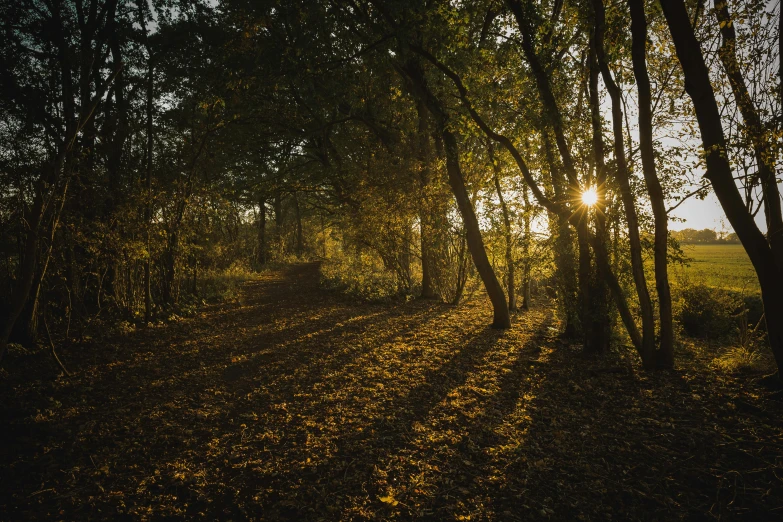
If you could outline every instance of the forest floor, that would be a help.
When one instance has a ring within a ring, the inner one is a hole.
[[[531,311],[515,315],[515,329],[500,332],[486,327],[491,315],[483,298],[458,307],[427,301],[359,305],[319,288],[317,265],[307,264],[270,272],[244,286],[240,302],[208,308],[193,318],[120,336],[110,342],[63,350],[61,356],[75,375],[58,378],[42,357],[35,368],[22,354],[12,353],[0,378],[2,441],[0,448],[0,520],[280,519],[303,520],[433,519],[452,520],[734,520],[783,520],[783,408],[779,393],[762,387],[756,377],[725,375],[709,367],[710,356],[691,349],[680,354],[676,371],[642,373],[632,352],[620,349],[599,359],[583,356],[578,346],[561,342],[550,305],[543,301]]]

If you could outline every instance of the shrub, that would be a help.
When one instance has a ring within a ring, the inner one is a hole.
[[[745,311],[745,305],[742,295],[730,290],[709,287],[702,283],[695,284],[687,283],[675,290],[675,314],[685,334],[691,337],[701,337],[722,338],[734,332],[738,324],[737,316]]]
[[[364,301],[381,301],[396,298],[406,298],[414,294],[415,288],[409,288],[402,284],[394,272],[383,268],[382,264],[372,255],[363,254],[358,257],[354,256],[336,255],[321,264],[321,285],[326,289],[340,292],[352,298]]]
[[[714,363],[717,368],[728,373],[750,373],[759,371],[762,366],[762,358],[756,347],[748,347],[738,346],[730,348],[719,357],[715,359]]]

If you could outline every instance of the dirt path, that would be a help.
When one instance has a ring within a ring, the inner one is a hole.
[[[558,343],[553,313],[545,304],[517,317],[512,332],[487,329],[489,313],[483,300],[456,308],[430,302],[359,306],[319,289],[316,265],[299,265],[246,284],[240,304],[211,308],[195,318],[129,335],[110,344],[64,354],[78,374],[67,380],[3,384],[5,439],[0,455],[0,519],[155,519],[162,518],[331,520],[409,518],[474,520],[585,519],[722,519],[774,520],[783,515],[781,406],[742,380],[728,379],[698,368],[704,363],[686,354],[679,371],[649,376],[640,373],[631,354],[618,353],[601,360],[582,359],[578,348]]]

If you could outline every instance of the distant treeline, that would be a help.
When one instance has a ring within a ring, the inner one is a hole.
[[[698,230],[689,228],[678,231],[671,231],[672,237],[683,244],[739,244],[740,242],[736,233],[720,233],[708,228]]]

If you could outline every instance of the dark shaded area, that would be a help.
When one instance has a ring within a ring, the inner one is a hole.
[[[515,329],[501,332],[486,327],[491,309],[482,301],[455,308],[426,301],[383,305],[351,304],[317,288],[317,265],[300,265],[246,284],[241,304],[215,307],[193,319],[128,335],[101,346],[73,348],[62,354],[76,374],[70,380],[22,371],[47,361],[17,354],[8,362],[19,369],[2,381],[4,436],[0,457],[0,510],[3,519],[49,520],[193,518],[212,519],[372,519],[573,520],[776,519],[783,510],[783,446],[780,440],[780,403],[755,385],[706,370],[709,361],[688,352],[678,371],[642,374],[632,353],[618,352],[601,359],[588,358],[556,337],[557,323],[546,301],[515,317]]]

